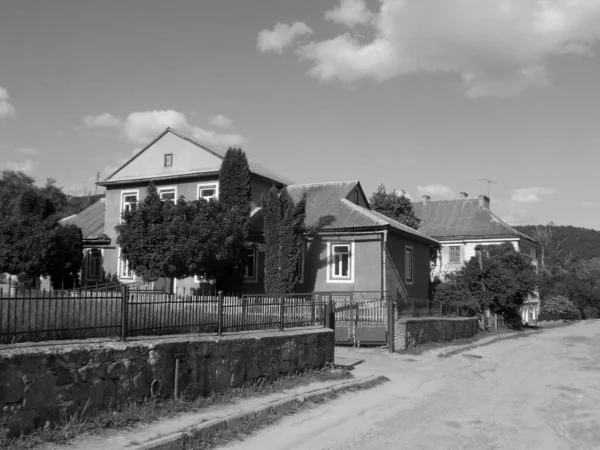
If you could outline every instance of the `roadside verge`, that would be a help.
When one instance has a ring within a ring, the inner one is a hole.
[[[493,344],[494,343],[506,340],[526,337],[535,334],[541,333],[543,330],[527,330],[529,331],[517,332],[506,335],[503,335],[495,337],[485,338],[479,340],[474,343],[460,346],[452,347],[443,352],[439,353],[437,356],[441,358],[445,358],[467,351],[480,347]]]

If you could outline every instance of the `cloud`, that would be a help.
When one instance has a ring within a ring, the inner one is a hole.
[[[528,213],[528,211],[513,204],[509,209],[508,215],[506,215],[503,219],[511,225],[518,225],[533,224],[538,223],[538,218]]]
[[[209,122],[210,125],[216,127],[225,129],[229,129],[233,128],[233,120],[224,116],[220,114],[218,114],[212,118]]]
[[[6,89],[0,86],[0,119],[11,118],[16,118],[16,111],[13,105],[9,101],[9,97],[8,93]]]
[[[29,174],[33,172],[34,168],[35,162],[28,159],[20,162],[12,161],[4,163],[2,169],[5,170],[20,171]]]
[[[369,23],[373,19],[375,15],[368,9],[364,0],[341,0],[340,5],[330,10],[325,13],[325,19],[337,23],[344,25],[351,28],[357,25]]]
[[[171,127],[178,131],[205,142],[216,145],[223,146],[238,146],[243,142],[243,138],[239,134],[219,133],[210,129],[208,130],[189,124],[186,117],[183,113],[172,110],[156,110],[131,113],[125,120],[123,129],[126,136],[132,143],[146,143],[155,137],[167,127]]]
[[[272,30],[267,29],[263,30],[258,34],[257,41],[257,49],[262,52],[272,51],[278,53],[282,53],[283,49],[290,46],[298,39],[304,36],[311,34],[314,31],[303,22],[295,22],[291,25],[283,23],[277,23]]]
[[[582,201],[581,204],[582,207],[590,207],[595,206],[595,203],[591,201]]]
[[[116,128],[120,127],[122,123],[121,119],[118,118],[109,113],[104,113],[96,116],[90,115],[83,118],[82,121],[84,125],[87,129],[100,128]]]
[[[440,184],[432,184],[430,185],[422,186],[418,186],[417,189],[420,195],[429,195],[434,200],[441,198],[444,199],[452,199],[456,197],[453,191],[448,187],[444,185]]]
[[[366,37],[351,30],[335,37],[298,46],[296,51],[300,59],[310,63],[309,75],[324,81],[340,80],[351,83],[364,78],[381,81],[413,73],[444,73],[454,75],[462,84],[469,97],[504,97],[517,95],[529,86],[549,84],[548,60],[553,56],[566,54],[582,56],[592,56],[593,45],[600,40],[600,2],[593,0],[493,0],[484,1],[464,0],[381,0],[378,12],[369,11],[362,0],[342,1],[341,5],[326,13],[326,18],[348,25],[365,22],[369,29]],[[264,51],[272,50],[281,53],[284,48],[293,44],[296,37],[313,32],[305,23],[297,24],[296,28],[283,24],[277,24],[273,31],[265,30],[259,34],[259,50]]]
[[[14,153],[19,155],[28,156],[36,156],[40,154],[40,151],[37,149],[29,147],[18,147],[13,150]]]
[[[556,191],[552,189],[543,187],[531,187],[527,188],[522,188],[514,190],[512,192],[511,200],[518,203],[529,203],[538,202],[542,201],[541,196],[554,194]]]

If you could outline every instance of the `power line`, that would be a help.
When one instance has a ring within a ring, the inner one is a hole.
[[[497,184],[498,182],[497,180],[486,178],[479,178],[479,182],[480,181],[487,183],[488,187],[488,198],[490,198],[490,186],[492,183]]]

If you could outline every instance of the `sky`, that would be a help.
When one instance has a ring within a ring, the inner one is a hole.
[[[405,190],[415,201],[428,194],[432,200],[457,198],[462,191],[473,197],[489,191],[483,178],[498,181],[489,185],[492,210],[512,224],[554,223],[600,229],[600,151],[600,0],[213,0],[101,0],[0,0],[0,169],[24,170],[40,183],[52,177],[70,193],[94,192],[97,173],[103,178],[168,126],[198,139],[221,146],[241,146],[250,157],[299,183],[359,180],[368,196],[383,182],[387,189]]]

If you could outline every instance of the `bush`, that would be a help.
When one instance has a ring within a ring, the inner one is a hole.
[[[565,318],[565,315],[570,315],[573,311],[577,309],[573,303],[573,302],[564,296],[556,295],[543,300],[542,303],[542,313],[553,314],[559,315],[563,318]]]
[[[587,307],[582,310],[582,313],[584,320],[591,319],[599,318],[600,316],[600,309],[599,309],[595,307]]]

